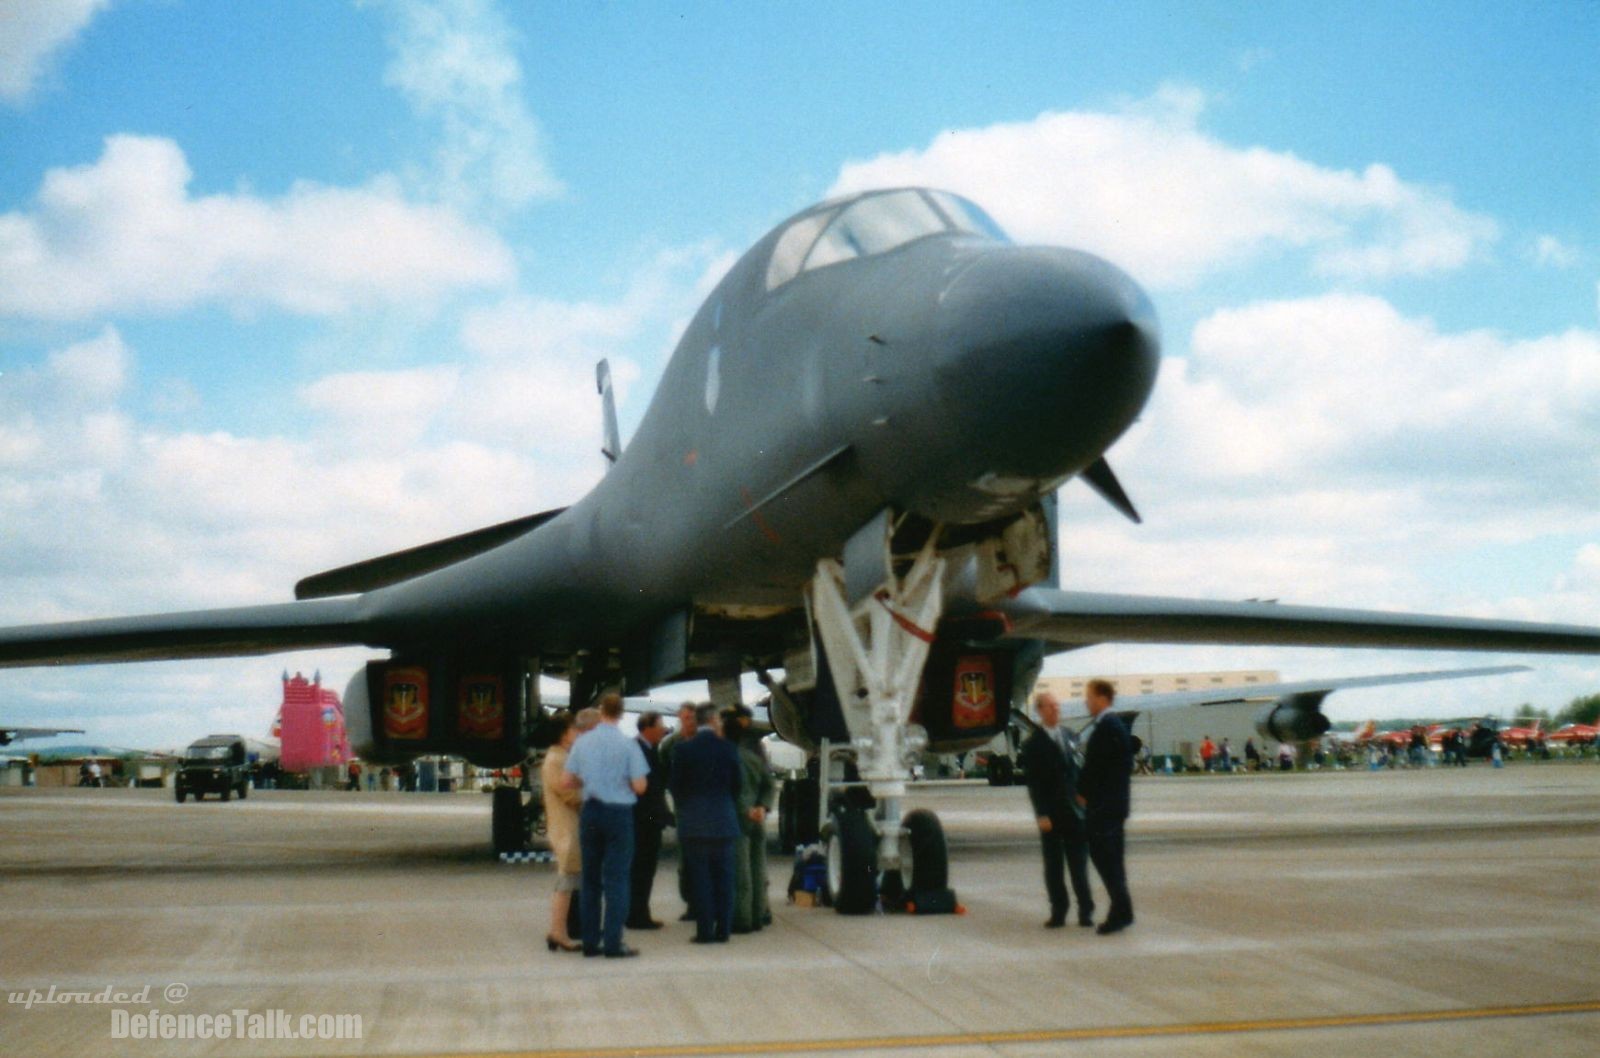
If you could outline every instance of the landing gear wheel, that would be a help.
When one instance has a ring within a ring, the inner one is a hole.
[[[179,786],[175,791],[176,802],[180,804],[184,803],[187,797],[187,790]]]
[[[1015,766],[1011,757],[1002,755],[991,758],[987,770],[987,781],[990,786],[1001,787],[1013,785],[1015,781]]]
[[[901,873],[911,891],[923,893],[942,891],[948,888],[948,849],[941,823],[934,813],[924,808],[910,811],[904,818],[903,825],[907,832],[904,842]]]
[[[862,810],[846,807],[833,815],[827,845],[827,886],[832,905],[838,913],[850,915],[869,914],[877,904],[877,837],[871,822]]]
[[[792,782],[784,781],[779,790],[777,813],[777,834],[779,846],[787,853],[792,851],[800,844],[796,839],[796,825]]]
[[[493,790],[491,831],[494,854],[524,851],[528,846],[528,836],[521,792],[513,786],[499,786]]]
[[[793,853],[796,848],[815,843],[819,840],[820,825],[819,814],[819,785],[816,779],[804,778],[784,780],[780,791],[778,828],[780,845],[786,853]]]

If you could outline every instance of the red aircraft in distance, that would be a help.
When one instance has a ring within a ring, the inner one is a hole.
[[[1377,737],[1377,721],[1369,719],[1350,732],[1328,732],[1327,738],[1338,744],[1357,746],[1365,746]]]
[[[1543,719],[1535,718],[1530,726],[1515,727],[1508,727],[1500,730],[1499,734],[1501,742],[1507,747],[1524,748],[1545,738],[1545,734],[1542,730]]]
[[[1411,727],[1375,733],[1371,740],[1386,745],[1398,750],[1404,750],[1409,748],[1415,736],[1420,733],[1430,745],[1436,743],[1447,729],[1442,723],[1429,726],[1418,725]]]
[[[1600,724],[1569,723],[1546,736],[1547,741],[1555,743],[1578,744],[1594,742],[1600,735]]]

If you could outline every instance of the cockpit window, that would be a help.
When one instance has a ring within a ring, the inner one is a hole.
[[[771,290],[787,282],[799,273],[808,251],[822,230],[837,214],[838,209],[821,211],[799,219],[781,236],[774,247],[767,274],[767,289]]]
[[[847,208],[824,232],[807,258],[803,270],[829,265],[848,258],[883,253],[927,235],[946,231],[944,219],[918,191],[902,191],[862,199]]]
[[[977,235],[1003,242],[1010,241],[1002,230],[985,212],[970,201],[944,191],[929,191],[928,195],[957,230],[969,234]]]
[[[770,291],[794,278],[796,274],[854,258],[883,253],[928,235],[953,232],[1007,241],[997,225],[974,205],[949,193],[905,190],[863,197],[840,209],[826,210],[801,218],[779,237],[769,263],[766,286]]]

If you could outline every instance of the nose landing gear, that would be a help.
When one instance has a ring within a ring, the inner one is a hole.
[[[877,518],[846,546],[850,571],[834,560],[822,560],[811,584],[811,608],[851,739],[849,746],[821,745],[819,805],[827,844],[828,882],[835,909],[844,914],[866,914],[883,902],[894,909],[955,910],[955,896],[948,886],[948,857],[942,827],[932,812],[917,810],[901,816],[907,776],[926,743],[925,733],[910,724],[910,716],[943,605],[944,560],[937,552],[938,531],[932,532],[904,576],[896,575],[889,552],[889,520]],[[859,769],[860,781],[830,782],[834,754],[852,754]],[[842,786],[865,789],[873,808],[832,799],[830,789]],[[873,567],[881,557],[882,584],[864,591],[858,557],[873,556],[865,564]]]

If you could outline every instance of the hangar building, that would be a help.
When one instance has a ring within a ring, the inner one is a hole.
[[[1242,758],[1245,739],[1255,737],[1259,748],[1263,744],[1253,725],[1256,717],[1265,707],[1264,703],[1243,703],[1226,705],[1198,706],[1140,712],[1132,725],[1133,733],[1143,740],[1154,756],[1176,754],[1189,761],[1198,761],[1200,744],[1208,733],[1219,746],[1224,738],[1229,739],[1234,756]],[[1237,670],[1231,671],[1119,675],[1106,677],[1117,689],[1117,710],[1137,712],[1139,695],[1279,683],[1279,673],[1274,670]],[[1042,676],[1037,682],[1036,693],[1051,691],[1063,704],[1063,712],[1068,718],[1082,714],[1084,689],[1091,676]]]

